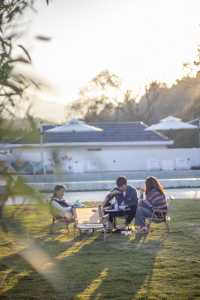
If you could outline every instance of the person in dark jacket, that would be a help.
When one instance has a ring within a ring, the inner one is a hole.
[[[125,216],[125,225],[129,225],[132,221],[135,216],[137,208],[138,202],[137,192],[136,189],[127,184],[127,180],[126,177],[122,176],[117,178],[116,183],[117,186],[106,196],[103,206],[105,211],[109,208],[113,209],[114,210],[109,212],[109,220],[113,226],[113,224],[114,218],[118,216]]]

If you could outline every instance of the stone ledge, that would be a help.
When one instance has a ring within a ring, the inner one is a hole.
[[[33,183],[29,183],[31,186],[43,192],[52,192],[54,187],[56,184],[60,184],[65,186],[67,190],[72,191],[95,191],[108,190],[112,189],[115,184],[115,180],[112,180],[108,181],[90,181],[68,182],[55,182]],[[178,179],[162,179],[160,180],[164,187],[167,188],[196,188],[200,187],[200,178],[182,178]],[[144,185],[144,180],[128,180],[129,184],[135,186],[135,187],[139,187]]]

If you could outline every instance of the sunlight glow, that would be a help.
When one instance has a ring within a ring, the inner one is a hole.
[[[62,283],[63,283],[61,279],[59,279],[63,277],[61,270],[56,267],[55,262],[43,249],[38,246],[33,242],[29,245],[28,245],[26,240],[19,240],[18,243],[20,244],[24,244],[25,248],[20,254],[31,266],[49,282],[55,290],[59,291],[62,287]]]
[[[111,70],[122,78],[124,88],[133,88],[137,95],[144,91],[144,85],[153,80],[163,81],[170,85],[183,74],[183,62],[193,62],[200,39],[199,22],[200,1],[194,0],[174,0],[166,1],[154,0],[150,1],[144,0],[92,0],[68,0],[51,1],[51,5],[47,8],[42,1],[38,1],[38,15],[34,16],[34,21],[26,38],[32,46],[30,50],[33,59],[35,71],[53,84],[59,91],[58,102],[69,102],[77,98],[79,89],[100,72],[105,69]],[[33,38],[39,34],[53,37],[51,42],[43,44]]]

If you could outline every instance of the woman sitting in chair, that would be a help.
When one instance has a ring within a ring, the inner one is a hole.
[[[147,225],[145,223],[145,219],[147,218],[151,218],[153,215],[154,210],[157,210],[157,216],[159,219],[159,210],[162,211],[162,215],[167,213],[167,203],[166,198],[163,187],[162,186],[158,180],[154,177],[148,177],[145,182],[145,188],[140,190],[141,195],[141,199],[138,206],[135,219],[135,223],[138,227],[138,233],[148,233],[149,229]],[[143,196],[145,192],[145,199],[143,199]]]
[[[51,199],[51,204],[53,208],[54,212],[55,215],[58,216],[62,217],[68,220],[69,221],[73,219],[72,208],[65,200],[63,197],[64,197],[65,188],[61,185],[56,185],[54,189],[54,191],[53,195]]]

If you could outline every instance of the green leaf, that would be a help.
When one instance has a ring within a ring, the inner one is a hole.
[[[28,59],[29,63],[32,63],[32,61],[31,57],[29,53],[22,45],[18,45],[18,47],[20,47],[24,52]]]

